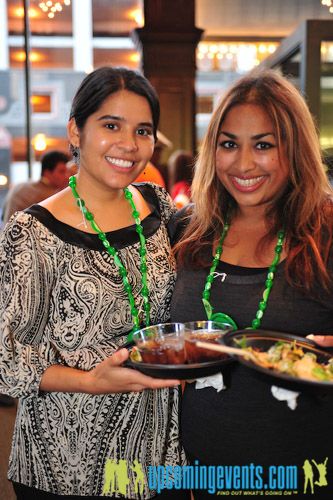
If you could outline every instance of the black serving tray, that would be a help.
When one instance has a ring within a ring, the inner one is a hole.
[[[326,351],[318,348],[316,344],[310,340],[293,334],[288,333],[263,330],[255,330],[245,329],[241,330],[227,332],[220,340],[220,343],[232,347],[239,347],[237,341],[245,338],[247,347],[257,348],[262,351],[266,351],[274,344],[279,341],[292,343],[296,342],[297,346],[302,348],[306,352],[311,352],[315,354],[319,363],[327,363],[333,356],[332,352]],[[256,363],[241,356],[235,356],[240,363],[250,369],[255,371],[258,376],[265,379],[268,383],[300,392],[306,389],[311,389],[321,391],[332,391],[333,387],[333,381],[320,381],[297,377],[257,365]]]

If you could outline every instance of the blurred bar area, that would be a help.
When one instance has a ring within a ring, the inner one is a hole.
[[[125,66],[143,71],[157,89],[162,105],[160,129],[173,146],[163,150],[161,161],[165,163],[174,150],[181,149],[197,152],[213,108],[226,87],[241,75],[258,66],[274,68],[290,78],[303,92],[318,123],[321,143],[327,157],[331,157],[333,149],[333,2],[329,0],[254,0],[247,2],[239,0],[65,0],[40,2],[36,0],[0,0],[0,191],[0,205],[10,185],[39,177],[41,155],[48,149],[68,150],[66,127],[70,103],[75,90],[85,74],[102,65]],[[26,58],[24,8],[28,10],[29,63],[25,64]],[[26,106],[28,78],[30,87],[30,108]],[[30,146],[33,158],[28,158],[27,151]],[[26,109],[32,109],[29,117]],[[31,145],[26,144],[29,136]]]

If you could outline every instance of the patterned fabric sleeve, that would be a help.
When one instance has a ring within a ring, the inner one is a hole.
[[[34,219],[28,215],[21,212],[11,219],[1,235],[0,244],[0,392],[16,397],[25,397],[38,392],[41,377],[46,368],[57,362],[57,352],[43,338],[44,326],[47,320],[49,293],[54,271],[55,248],[45,239],[39,239],[37,235],[37,229],[34,225]]]
[[[151,184],[155,191],[157,195],[159,201],[161,217],[161,220],[167,225],[170,219],[176,212],[176,208],[174,203],[170,195],[166,190],[166,189],[162,187],[155,184]],[[146,183],[149,184],[151,183]]]

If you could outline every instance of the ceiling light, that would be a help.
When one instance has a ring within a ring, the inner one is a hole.
[[[49,0],[45,2],[40,2],[38,5],[41,10],[51,19],[53,19],[57,13],[62,11],[64,5],[65,6],[70,6],[71,2],[70,0],[59,0],[55,1],[53,0]]]
[[[37,133],[32,140],[32,144],[35,150],[36,151],[40,151],[40,152],[45,150],[47,146],[46,135],[43,133]]]

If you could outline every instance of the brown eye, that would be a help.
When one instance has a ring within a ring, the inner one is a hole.
[[[237,144],[233,141],[229,140],[227,141],[223,141],[218,145],[221,147],[225,149],[233,149],[237,147]]]
[[[150,136],[152,135],[152,131],[151,129],[147,129],[141,128],[137,130],[137,134],[143,136]]]
[[[270,149],[276,146],[268,142],[260,142],[256,144],[256,148],[260,150],[265,150]]]

